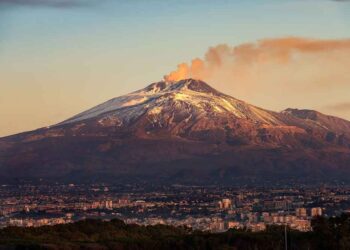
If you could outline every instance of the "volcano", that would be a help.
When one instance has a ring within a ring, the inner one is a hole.
[[[193,184],[230,183],[243,183],[247,181],[273,181],[277,180],[320,181],[330,180],[350,181],[350,122],[343,119],[322,114],[313,110],[287,109],[281,112],[274,112],[257,107],[222,93],[200,80],[186,79],[176,82],[159,81],[132,93],[112,99],[53,126],[6,137],[0,139],[0,178],[4,180],[35,179],[78,181],[108,181],[121,182],[148,181],[154,183],[189,183]]]

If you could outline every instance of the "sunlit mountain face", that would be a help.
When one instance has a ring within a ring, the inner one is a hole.
[[[220,92],[216,90],[203,81],[192,79],[186,79],[178,81],[161,81],[150,85],[143,89],[110,100],[53,126],[0,139],[0,177],[7,180],[47,178],[51,179],[85,181],[102,180],[111,181],[142,181],[183,183],[229,183],[250,180],[258,181],[289,180],[311,181],[316,180],[348,180],[350,176],[350,122],[333,116],[328,116],[312,110],[287,109],[281,112],[276,112],[257,107]]]

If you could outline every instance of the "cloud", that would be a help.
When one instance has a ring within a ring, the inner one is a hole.
[[[326,103],[348,102],[350,90],[350,39],[331,40],[290,37],[272,39],[265,39],[251,43],[246,43],[235,46],[224,44],[210,47],[202,58],[195,58],[189,63],[184,62],[179,64],[177,69],[167,74],[164,78],[169,81],[174,81],[186,78],[200,79],[207,82],[223,92],[256,105],[275,110],[279,110],[290,107],[307,108],[316,108]],[[350,112],[344,111],[329,110],[331,113],[350,118]]]
[[[0,0],[0,6],[3,5],[10,7],[19,6],[40,7],[38,6],[44,7],[65,8],[82,7],[92,5],[90,4],[95,3],[98,1],[90,0],[39,0]]]
[[[341,102],[343,103],[339,103],[332,105],[327,106],[326,109],[330,110],[331,111],[337,111],[341,112],[346,111],[350,111],[350,102]]]
[[[203,58],[194,58],[191,63],[180,63],[176,69],[164,77],[167,81],[174,81],[186,78],[194,78],[203,80],[218,85],[221,89],[238,95],[244,97],[254,94],[254,92],[267,90],[283,92],[286,91],[310,91],[333,86],[350,85],[350,79],[349,71],[350,65],[350,39],[338,40],[327,40],[286,37],[287,38],[269,39],[260,40],[254,43],[247,43],[236,46],[230,46],[226,44],[218,45],[214,47],[210,47]]]
[[[190,64],[184,63],[179,64],[177,69],[165,76],[165,80],[174,81],[190,77],[208,80],[223,75],[230,78],[235,78],[239,76],[246,76],[257,71],[261,74],[268,74],[271,69],[274,71],[279,70],[286,69],[286,66],[292,66],[297,67],[296,74],[302,70],[301,66],[310,67],[314,65],[320,66],[319,71],[314,71],[311,73],[323,73],[320,71],[327,71],[319,62],[320,59],[333,63],[338,64],[339,60],[345,60],[346,65],[350,66],[348,58],[350,55],[350,39],[344,40],[322,40],[288,37],[286,38],[261,40],[255,43],[248,43],[235,46],[231,46],[224,44],[209,48],[203,59],[195,58]]]

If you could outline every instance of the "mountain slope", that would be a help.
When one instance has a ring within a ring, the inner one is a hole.
[[[190,79],[180,81],[175,83],[167,82],[160,82],[152,84],[146,88],[132,93],[125,96],[115,98],[95,107],[72,118],[62,123],[65,124],[87,119],[101,115],[109,112],[132,108],[139,111],[132,114],[134,117],[138,113],[148,112],[148,114],[158,114],[162,111],[163,107],[176,106],[171,108],[185,107],[190,108],[198,113],[204,114],[210,112],[214,114],[234,115],[238,118],[245,118],[254,121],[273,123],[276,118],[269,112],[255,107],[221,93],[212,88],[203,82]]]
[[[322,114],[322,113],[313,110],[309,110],[303,109],[302,110],[289,108],[283,111],[282,112],[282,113],[291,115],[298,118],[305,120],[312,124],[316,127],[322,128],[333,132],[339,134],[343,134],[349,136],[350,130],[350,122],[346,120],[336,117]]]
[[[1,175],[5,178],[22,177],[46,177],[78,180],[95,178],[119,180],[151,179],[178,182],[195,182],[230,181],[245,178],[270,179],[283,177],[326,178],[330,177],[339,178],[350,171],[350,122],[313,111],[288,109],[279,113],[256,107],[219,92],[202,81],[189,79],[176,82],[156,82],[143,89],[108,101],[73,117],[54,126],[0,139],[0,163]]]

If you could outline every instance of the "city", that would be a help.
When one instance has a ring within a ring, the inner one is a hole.
[[[0,226],[38,227],[39,226],[69,223],[90,218],[102,219],[107,221],[115,218],[123,220],[126,224],[152,225],[161,224],[176,226],[185,226],[194,230],[217,232],[224,232],[231,228],[248,230],[253,232],[265,230],[267,225],[287,225],[289,228],[305,232],[311,230],[311,218],[318,216],[333,217],[350,212],[350,187],[344,186],[303,187],[299,188],[288,187],[270,188],[245,187],[195,186],[174,185],[168,186],[88,184],[58,184],[52,185],[27,183],[19,185],[1,185],[0,190]]]
[[[214,1],[178,0],[151,1],[101,0],[0,0],[0,250],[84,250],[346,250],[350,248],[350,0],[268,0],[260,1],[218,0]]]

